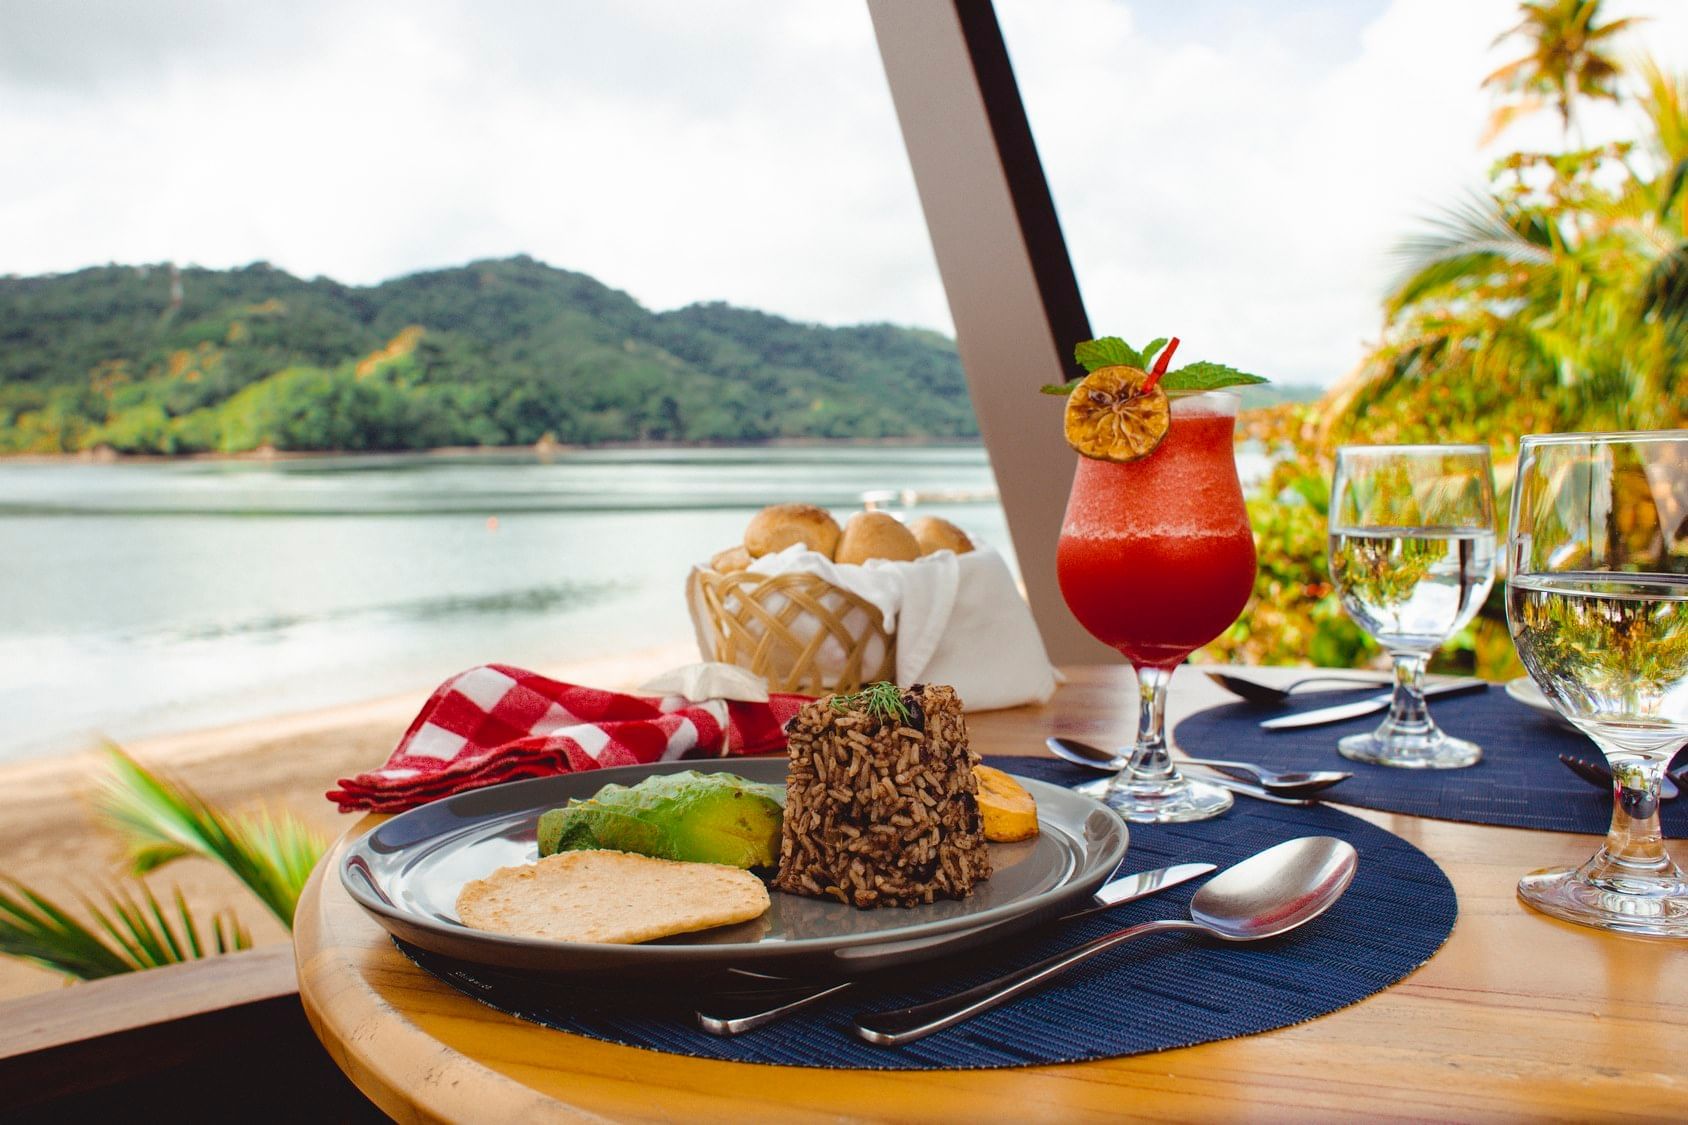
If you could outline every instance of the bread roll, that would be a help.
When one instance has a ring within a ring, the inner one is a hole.
[[[752,560],[746,549],[741,545],[737,545],[716,553],[710,560],[710,569],[720,573],[728,573],[742,571],[748,568]]]
[[[913,534],[893,517],[882,512],[862,512],[851,516],[839,541],[835,559],[842,564],[858,564],[874,559],[885,559],[897,561],[911,561],[921,556],[920,545]]]
[[[780,551],[794,544],[800,543],[830,558],[834,555],[840,539],[840,528],[830,513],[814,505],[792,503],[768,506],[753,517],[746,529],[744,547],[752,559]]]
[[[959,555],[974,550],[973,543],[965,532],[950,522],[934,516],[923,516],[912,521],[908,528],[915,536],[920,546],[922,555],[929,555],[941,550],[948,549]]]

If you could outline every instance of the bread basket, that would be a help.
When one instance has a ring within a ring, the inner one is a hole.
[[[853,691],[871,682],[895,679],[895,635],[884,627],[881,611],[865,599],[812,574],[793,572],[768,576],[745,571],[721,572],[699,566],[688,577],[687,596],[703,659],[734,664],[766,679],[770,690],[817,695]]]

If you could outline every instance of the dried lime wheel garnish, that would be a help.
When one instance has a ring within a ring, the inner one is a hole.
[[[1068,397],[1065,413],[1065,437],[1072,449],[1089,458],[1119,462],[1135,461],[1153,452],[1166,436],[1170,423],[1170,406],[1165,392],[1153,385],[1151,374],[1140,369],[1123,365],[1098,368],[1085,377]]]

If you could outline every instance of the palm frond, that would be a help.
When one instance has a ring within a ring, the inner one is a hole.
[[[246,843],[253,854],[261,858],[279,874],[280,882],[294,903],[325,848],[324,841],[301,820],[289,813],[273,814],[266,810],[258,812],[243,820],[242,827]]]
[[[1645,57],[1636,68],[1642,82],[1638,102],[1651,133],[1655,151],[1664,165],[1673,166],[1688,159],[1688,75],[1668,72],[1654,60]]]
[[[1539,324],[1523,317],[1497,317],[1490,321],[1475,340],[1471,353],[1471,372],[1496,384],[1504,384],[1518,390],[1531,389],[1538,397],[1576,371],[1577,353],[1573,339],[1557,329],[1552,322]]]
[[[290,927],[297,900],[312,868],[327,844],[294,816],[260,813],[238,818],[224,814],[185,787],[152,773],[118,748],[107,745],[108,771],[98,784],[95,800],[96,811],[126,838],[132,870],[142,875],[178,858],[200,856],[221,864],[247,886],[283,924]]]
[[[1664,323],[1669,330],[1678,333],[1688,331],[1688,240],[1679,244],[1655,263],[1644,280],[1641,296],[1641,308],[1644,315]]]
[[[1662,180],[1663,185],[1659,193],[1659,199],[1657,207],[1657,216],[1664,221],[1688,188],[1688,157],[1683,157]]]
[[[81,979],[94,979],[135,970],[137,966],[54,903],[15,881],[6,880],[6,888],[0,890],[0,952]]]
[[[147,874],[177,859],[184,858],[197,854],[191,849],[179,844],[164,843],[149,845],[142,844],[138,841],[132,841],[129,855],[131,870],[138,875]]]
[[[1535,60],[1530,57],[1521,57],[1501,66],[1482,79],[1480,86],[1496,85],[1510,88],[1522,78],[1524,72]],[[1517,32],[1518,27],[1499,36],[1492,45],[1498,45]]]
[[[1525,216],[1511,223],[1493,198],[1475,194],[1430,220],[1426,230],[1401,242],[1394,255],[1404,266],[1391,285],[1387,305],[1392,314],[1441,288],[1480,278],[1507,264],[1546,266],[1555,260],[1550,245],[1554,235],[1538,216]]]
[[[206,955],[199,936],[198,927],[179,887],[173,889],[174,902],[183,927],[184,933],[192,959],[201,959]]]
[[[1479,146],[1486,146],[1495,140],[1516,121],[1531,116],[1545,108],[1546,102],[1538,96],[1531,94],[1524,94],[1516,101],[1500,104],[1494,109],[1484,130],[1479,139]]]
[[[148,887],[142,884],[138,892],[107,891],[103,906],[84,901],[82,905],[94,925],[83,923],[53,901],[17,881],[0,878],[0,952],[78,979],[95,979],[202,958],[208,955],[199,936],[199,926],[179,889],[174,894],[175,920],[171,919]],[[232,914],[218,914],[213,921],[217,953],[252,947],[250,935]]]
[[[1386,310],[1394,315],[1412,305],[1436,294],[1471,288],[1493,278],[1505,263],[1492,253],[1473,253],[1441,258],[1430,262],[1416,272],[1397,279],[1386,301]]]
[[[220,954],[251,947],[250,936],[231,915],[226,917],[219,915],[213,919],[216,952]]]
[[[1605,23],[1597,27],[1592,28],[1586,32],[1586,41],[1592,42],[1608,38],[1634,27],[1642,23],[1649,22],[1649,17],[1622,17]]]

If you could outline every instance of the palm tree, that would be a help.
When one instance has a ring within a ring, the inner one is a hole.
[[[1498,68],[1483,80],[1483,85],[1510,92],[1517,97],[1498,106],[1492,118],[1487,139],[1499,134],[1513,121],[1550,101],[1559,114],[1564,135],[1569,137],[1578,98],[1618,101],[1616,81],[1622,70],[1603,49],[1615,35],[1641,21],[1626,17],[1600,24],[1601,0],[1523,0],[1521,21],[1495,39],[1495,46],[1519,34],[1530,42],[1527,54]]]
[[[1326,438],[1362,434],[1378,440],[1406,440],[1434,432],[1448,440],[1491,440],[1506,452],[1519,434],[1546,430],[1645,427],[1680,424],[1688,409],[1688,81],[1645,61],[1637,70],[1641,130],[1637,140],[1586,152],[1516,155],[1503,163],[1491,188],[1446,211],[1399,249],[1403,267],[1386,301],[1383,340],[1327,402]],[[1525,168],[1546,173],[1547,185],[1540,176],[1507,178]]]

